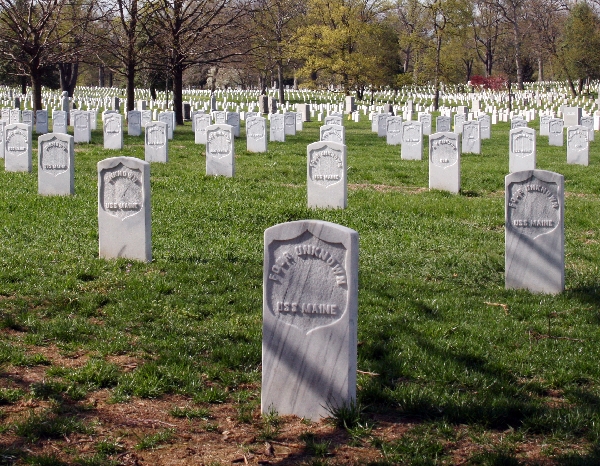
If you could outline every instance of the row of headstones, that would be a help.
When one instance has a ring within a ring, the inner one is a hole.
[[[277,225],[265,231],[264,253],[263,364],[261,403],[263,412],[274,408],[281,414],[291,414],[310,419],[327,416],[330,409],[354,402],[356,396],[358,285],[358,233],[342,226],[315,220],[308,220]],[[558,293],[564,290],[564,180],[560,174],[534,170],[514,173],[506,177],[505,220],[506,228],[505,284],[508,289],[527,289],[535,292]],[[103,258],[124,257],[151,262],[150,164],[135,158],[115,157],[98,162],[98,193],[99,255]],[[52,179],[73,168],[73,136],[61,134],[47,134],[38,138],[40,175]],[[334,173],[346,174],[336,169],[345,168],[345,146],[335,143],[320,142],[308,145],[308,175],[314,182],[339,183]],[[30,128],[25,125],[15,126],[7,134],[7,140],[22,142]],[[437,146],[445,148],[453,144],[448,134],[433,134]],[[41,194],[61,194],[54,191]]]

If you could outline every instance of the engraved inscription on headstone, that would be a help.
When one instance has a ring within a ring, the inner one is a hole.
[[[477,120],[473,121],[469,120],[464,122],[463,121],[462,129],[463,127],[462,136],[462,152],[464,153],[481,154],[481,145],[480,122]]]
[[[265,231],[265,244],[263,290],[263,344],[261,406],[263,413],[273,408],[280,414],[290,414],[315,420],[328,415],[327,406],[340,407],[354,402],[356,394],[356,330],[357,306],[358,234],[354,231],[336,224],[315,220],[306,220],[277,225]]]
[[[564,290],[564,177],[559,174],[541,170],[518,171],[507,176],[505,180],[506,195],[505,206],[506,217],[505,236],[506,234],[505,283],[507,289],[527,289],[533,292],[558,293]]]
[[[564,139],[563,132],[564,124],[563,119],[553,118],[549,120],[549,145],[554,146],[564,146]]]
[[[450,118],[446,116],[440,116],[436,118],[436,132],[440,133],[443,132],[450,132],[451,129],[450,124]]]
[[[345,208],[347,201],[346,156],[346,146],[342,144],[328,141],[321,141],[308,145],[307,150],[307,184],[308,206],[315,208]]]
[[[101,186],[100,207],[107,213],[122,220],[128,217],[138,214],[141,210],[143,206],[143,195],[142,174],[141,170],[128,168],[121,163],[113,168],[104,170],[101,179]]]
[[[324,125],[320,127],[320,141],[326,141],[337,142],[345,145],[345,127],[338,125]]]
[[[422,128],[422,123],[417,121],[406,121],[402,123],[402,136],[401,159],[410,160],[422,160],[423,147]]]
[[[403,141],[403,124],[402,117],[398,116],[388,116],[386,120],[386,143],[389,145],[401,145]]]
[[[270,118],[270,141],[279,142],[285,142],[285,118],[283,114],[272,114]]]
[[[149,122],[145,129],[145,160],[148,162],[153,162],[168,163],[168,124],[161,122]]]

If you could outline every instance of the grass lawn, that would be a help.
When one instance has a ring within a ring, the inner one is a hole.
[[[348,152],[348,208],[344,210],[310,210],[306,204],[306,145],[317,140],[320,122],[305,123],[304,130],[284,143],[270,143],[267,154],[246,153],[245,131],[236,142],[236,178],[205,177],[204,146],[195,145],[190,123],[177,128],[170,146],[169,163],[151,165],[153,262],[98,259],[96,162],[116,154],[144,158],[143,138],[126,137],[123,152],[103,150],[101,129],[93,132],[92,144],[76,146],[76,195],[69,197],[42,197],[37,194],[36,152],[33,173],[0,173],[0,464],[63,465],[220,464],[335,465],[450,464],[494,465],[505,464],[597,464],[600,460],[600,296],[599,292],[600,142],[592,143],[590,167],[566,165],[566,147],[548,147],[547,138],[537,136],[538,167],[565,175],[566,292],[553,296],[504,289],[504,178],[508,170],[508,123],[492,126],[492,139],[482,142],[482,155],[463,155],[461,195],[428,190],[427,148],[423,161],[401,161],[399,146],[389,146],[372,132],[365,116],[360,123],[345,121]],[[263,230],[278,223],[309,218],[334,222],[356,230],[360,237],[359,286],[358,409],[319,423],[260,412]]]

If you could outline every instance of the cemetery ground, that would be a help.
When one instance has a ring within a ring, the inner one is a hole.
[[[493,464],[580,465],[600,463],[600,232],[600,149],[592,142],[590,167],[566,165],[566,147],[548,147],[547,138],[538,137],[538,167],[565,175],[566,292],[553,296],[504,289],[504,178],[508,170],[508,123],[494,125],[491,140],[482,141],[482,155],[462,155],[462,194],[428,191],[427,148],[423,161],[400,161],[400,149],[371,133],[368,119],[358,123],[345,121],[349,183],[347,210],[311,210],[306,207],[306,145],[318,139],[319,122],[305,123],[305,130],[281,143],[269,143],[268,154],[246,153],[244,134],[236,142],[236,177],[205,177],[204,146],[196,145],[189,123],[176,129],[168,163],[151,165],[153,262],[98,259],[97,162],[117,154],[144,158],[143,138],[125,137],[124,151],[103,150],[101,129],[94,131],[91,144],[76,145],[76,195],[69,197],[39,197],[34,162],[34,173],[0,173],[0,464],[61,465],[168,465],[267,464],[280,465]],[[281,222],[312,218],[334,222],[356,230],[360,236],[358,336],[358,405],[332,410],[332,418],[317,423],[260,411],[263,231]]]

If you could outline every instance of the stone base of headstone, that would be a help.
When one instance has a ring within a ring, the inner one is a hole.
[[[263,321],[261,408],[264,413],[274,410],[281,415],[295,415],[302,418],[314,420],[329,416],[332,409],[351,406],[356,400],[358,269],[358,233],[343,226],[317,220],[304,220],[277,225],[266,230],[264,240]]]

